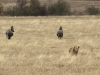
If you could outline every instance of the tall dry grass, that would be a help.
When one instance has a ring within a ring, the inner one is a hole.
[[[79,17],[74,16],[70,17],[0,17],[0,75],[99,75],[100,73],[100,17],[94,16],[90,17],[90,16]],[[79,45],[80,47],[79,52],[77,56],[73,56],[69,54],[69,51],[68,51],[70,47],[74,46],[75,45]],[[6,30],[11,26],[13,25],[15,30],[14,35],[10,40],[7,39],[5,34]],[[57,38],[56,34],[60,26],[63,26],[64,36],[61,40]]]

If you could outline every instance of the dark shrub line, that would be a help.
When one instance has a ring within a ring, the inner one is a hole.
[[[39,1],[37,0],[30,0],[30,4],[29,2],[26,1],[28,0],[17,0],[16,3],[16,5],[12,7],[8,7],[7,10],[3,10],[3,6],[0,2],[0,15],[9,16],[58,16],[73,15],[96,15],[100,14],[100,9],[95,7],[96,6],[92,6],[86,7],[85,11],[81,12],[75,11],[71,12],[70,9],[70,5],[62,0],[58,0],[58,2],[48,5],[41,5]]]

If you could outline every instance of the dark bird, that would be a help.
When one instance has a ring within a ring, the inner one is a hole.
[[[8,39],[12,39],[11,38],[13,35],[14,29],[12,25],[10,30],[9,28],[6,32],[6,35]]]
[[[63,36],[63,32],[62,27],[61,25],[57,33],[58,38],[60,38],[60,40]]]

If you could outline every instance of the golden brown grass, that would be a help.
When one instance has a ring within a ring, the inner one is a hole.
[[[81,17],[71,16],[73,17],[68,16],[70,17],[0,17],[0,75],[100,75],[100,17],[94,16],[87,16]],[[6,30],[11,26],[13,25],[15,29],[14,35],[11,40],[7,40],[5,33]],[[75,45],[81,46],[80,47],[79,52],[77,56],[71,56],[69,53],[69,48]],[[57,38],[56,34],[60,26],[63,26],[64,36],[61,40]]]

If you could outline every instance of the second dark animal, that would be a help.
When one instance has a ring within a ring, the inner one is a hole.
[[[63,32],[62,27],[61,25],[57,33],[58,38],[61,39],[63,36]]]

